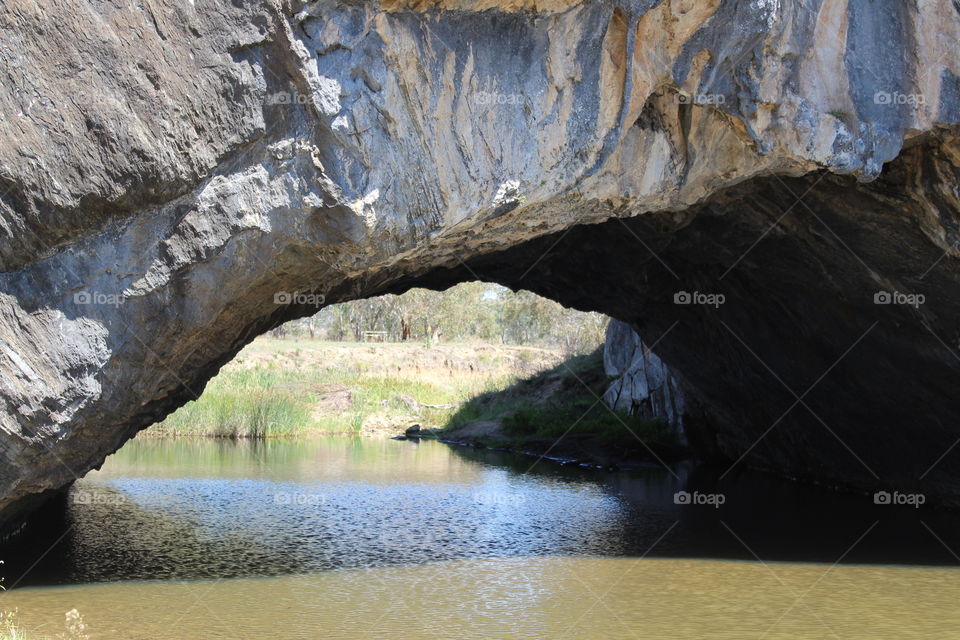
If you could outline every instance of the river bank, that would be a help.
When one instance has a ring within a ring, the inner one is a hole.
[[[627,469],[653,465],[665,465],[690,458],[689,450],[679,442],[675,434],[658,419],[648,420],[609,408],[600,400],[611,381],[604,371],[601,353],[597,351],[565,360],[555,367],[517,381],[506,389],[480,394],[463,404],[442,428],[410,430],[398,438],[435,439],[448,444],[505,451],[586,467],[608,469]]]
[[[399,435],[395,439],[416,439],[435,440],[449,445],[513,453],[550,461],[565,465],[571,464],[586,468],[610,470],[631,470],[660,465],[666,466],[690,459],[688,451],[682,447],[645,438],[646,433],[614,438],[592,434],[575,434],[552,438],[516,438],[495,429],[495,423],[481,423],[470,427],[449,432],[428,430],[424,432]]]
[[[599,400],[611,381],[604,372],[601,351],[569,357],[556,350],[527,347],[481,344],[349,343],[262,337],[247,347],[210,382],[203,395],[142,434],[146,437],[272,438],[341,435],[430,438],[457,445],[504,450],[598,468],[619,468],[675,462],[689,456],[659,421],[639,419],[626,413],[613,411]]]
[[[246,347],[210,381],[200,397],[142,433],[142,437],[197,437],[256,438],[336,435],[391,436],[416,423],[426,428],[441,428],[471,397],[501,391],[519,380],[555,366],[565,359],[559,350],[492,344],[357,343],[261,337]]]

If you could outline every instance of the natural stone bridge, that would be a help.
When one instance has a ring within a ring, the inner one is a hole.
[[[0,522],[13,523],[41,498],[98,465],[128,438],[199,394],[207,380],[251,338],[284,321],[316,311],[316,304],[480,278],[532,290],[577,308],[601,311],[633,324],[682,380],[688,396],[688,435],[700,456],[864,490],[916,488],[956,505],[960,482],[960,271],[958,226],[960,162],[960,6],[953,0],[406,0],[331,2],[189,0],[8,0],[0,11],[0,223],[0,459]]]

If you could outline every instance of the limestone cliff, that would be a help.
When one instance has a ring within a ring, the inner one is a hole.
[[[0,369],[0,521],[12,521],[45,492],[57,490],[97,465],[129,437],[201,392],[205,382],[253,336],[283,321],[314,312],[320,304],[479,277],[536,290],[571,305],[606,312],[635,325],[711,414],[702,454],[859,488],[915,484],[951,503],[960,488],[960,455],[949,448],[960,438],[955,390],[960,379],[959,227],[960,7],[952,0],[391,0],[387,2],[167,0],[8,1],[0,14]]]
[[[676,433],[679,441],[687,445],[683,424],[685,406],[681,383],[659,357],[644,345],[641,338],[631,326],[621,321],[611,320],[607,329],[603,354],[604,372],[613,379],[603,397],[606,406],[648,419],[660,419]]]

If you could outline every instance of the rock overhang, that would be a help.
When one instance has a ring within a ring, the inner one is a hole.
[[[76,11],[16,2],[4,8],[1,53],[21,68],[0,90],[0,214],[7,237],[0,238],[4,469],[0,477],[0,507],[11,513],[29,496],[61,487],[99,462],[128,437],[199,393],[205,381],[254,335],[317,306],[275,304],[277,292],[306,292],[332,303],[417,284],[470,279],[500,259],[491,279],[538,290],[566,303],[610,313],[656,335],[679,310],[694,327],[685,346],[670,338],[660,346],[669,365],[696,368],[696,357],[722,360],[737,343],[705,310],[667,307],[663,296],[714,282],[733,264],[731,301],[743,301],[742,334],[769,335],[763,355],[800,333],[819,353],[788,387],[804,388],[807,376],[871,315],[860,299],[864,287],[915,290],[921,272],[907,257],[854,260],[851,254],[871,253],[893,232],[915,255],[943,257],[926,277],[938,279],[932,301],[948,299],[956,247],[956,125],[960,118],[960,16],[949,0],[913,7],[902,3],[668,0],[644,3],[280,3],[155,3],[149,7],[81,3]],[[737,421],[766,422],[768,410],[741,411],[743,403],[770,404],[786,390],[738,394],[736,372],[708,366],[722,380],[686,373],[719,425],[704,440],[727,458],[748,450],[754,427]],[[910,339],[889,338],[898,356],[872,363],[882,373],[908,368],[911,341],[942,393],[954,378],[948,353],[950,307],[934,310],[892,309]],[[750,463],[861,486],[874,482],[867,475],[838,473],[850,457],[799,427]],[[802,315],[815,299],[771,297],[768,268],[799,290],[784,265],[794,265],[823,299],[815,321],[846,327],[821,340],[777,316]],[[920,428],[934,450],[955,428],[938,409]],[[58,28],[60,53],[49,46],[52,25]],[[912,392],[927,403],[940,396],[918,388]],[[764,372],[754,361],[743,385]],[[937,491],[953,491],[949,472]],[[841,419],[870,421],[869,411]],[[725,349],[709,355],[720,335]],[[752,323],[767,317],[767,333]]]

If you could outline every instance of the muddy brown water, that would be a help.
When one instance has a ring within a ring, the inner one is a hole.
[[[0,610],[14,610],[29,639],[63,634],[65,612],[78,610],[92,638],[848,638],[960,637],[960,558],[960,515],[926,509],[874,504],[872,497],[831,493],[751,473],[730,473],[721,483],[713,473],[684,466],[627,472],[598,472],[510,454],[455,448],[440,443],[327,438],[303,441],[134,440],[32,522],[20,541],[0,547],[6,592],[0,595]]]

